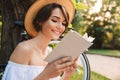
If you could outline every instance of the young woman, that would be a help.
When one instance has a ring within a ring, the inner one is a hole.
[[[69,80],[70,76],[74,73],[75,69],[77,68],[76,61],[72,61],[70,57],[65,57],[51,63],[46,63],[48,62],[44,61],[45,57],[50,53],[50,49],[48,46],[49,42],[54,39],[58,39],[61,34],[63,34],[69,23],[72,21],[74,13],[74,8],[72,4],[71,0],[37,0],[31,7],[28,11],[25,18],[25,27],[28,33],[31,37],[33,37],[32,39],[19,43],[18,45],[13,52],[11,56],[7,66],[4,73],[2,80],[61,80],[59,79],[65,80]],[[63,73],[62,77],[59,76]]]

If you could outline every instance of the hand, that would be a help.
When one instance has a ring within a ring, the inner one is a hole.
[[[66,57],[62,58],[52,63],[48,63],[48,64],[45,68],[41,74],[47,75],[45,76],[47,79],[51,78],[61,75],[66,69],[67,71],[68,66],[70,66],[74,65],[73,62],[70,57]]]
[[[63,76],[63,80],[69,80],[70,76],[74,73],[77,67],[78,66],[76,62],[78,59],[77,57],[73,62],[73,65],[69,66],[68,66],[64,72]]]

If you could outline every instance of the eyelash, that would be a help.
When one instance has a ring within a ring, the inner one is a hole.
[[[57,22],[57,20],[54,20],[52,19],[53,22]]]
[[[66,24],[64,23],[61,24],[64,26],[66,26]]]
[[[57,22],[57,20],[52,19],[53,22]],[[62,23],[63,26],[66,26],[66,23]]]

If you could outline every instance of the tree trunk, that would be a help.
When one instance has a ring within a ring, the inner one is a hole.
[[[2,28],[2,33],[1,37],[2,35],[1,39],[2,38],[1,42],[2,40],[1,47],[0,60],[0,64],[6,64],[8,61],[11,54],[16,46],[19,43],[20,37],[21,30],[22,31],[24,30],[24,26],[22,24],[22,26],[18,24],[17,26],[15,23],[17,21],[24,21],[25,14],[27,11],[29,7],[34,1],[32,0],[2,0],[2,19],[3,23]]]

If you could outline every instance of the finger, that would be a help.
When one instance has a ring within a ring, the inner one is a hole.
[[[62,72],[69,71],[72,69],[69,67],[65,67],[67,68],[62,68],[61,70]]]
[[[75,62],[73,65],[73,68],[77,68],[78,66]]]
[[[78,58],[77,56],[74,60],[75,63],[78,59]]]
[[[74,64],[73,63],[71,60],[71,62],[67,62],[59,65],[61,69],[66,68]]]
[[[58,60],[54,63],[59,64],[60,64],[71,61],[72,60],[71,57],[65,57],[63,58],[62,58]]]
[[[75,67],[75,69],[78,65],[77,64],[78,57],[74,59],[73,63],[73,67]]]
[[[72,71],[75,71],[75,68],[74,67],[70,67],[71,72]]]

